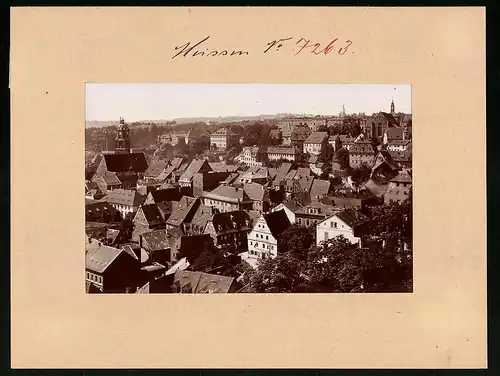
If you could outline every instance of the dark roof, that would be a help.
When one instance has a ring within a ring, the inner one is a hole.
[[[311,133],[311,130],[308,128],[303,127],[299,127],[294,129],[291,134],[291,141],[304,141],[308,138]]]
[[[274,238],[278,239],[282,232],[286,230],[291,225],[287,216],[284,210],[277,210],[279,211],[272,212],[263,216]]]
[[[191,221],[191,227],[193,228],[198,227],[202,232],[205,226],[208,221],[212,216],[214,211],[212,207],[201,204],[200,204],[195,213]]]
[[[175,188],[162,189],[158,189],[150,192],[149,194],[152,199],[156,203],[168,201],[179,201],[182,197],[182,195],[178,189],[174,187]]]
[[[91,221],[96,218],[100,218],[104,215],[108,215],[115,216],[120,212],[107,202],[94,201],[94,202],[85,205],[86,220]]]
[[[156,251],[168,249],[171,247],[168,241],[168,237],[166,232],[163,228],[162,230],[156,230],[142,234],[143,246],[146,250],[151,251]]]
[[[267,148],[267,153],[270,154],[280,154],[293,155],[300,154],[301,152],[298,148],[294,147],[271,147],[271,146]]]
[[[398,126],[398,122],[396,120],[393,116],[392,114],[384,112],[380,112],[380,113],[390,124],[394,126]]]
[[[298,180],[300,187],[301,191],[304,192],[309,193],[311,190],[313,182],[316,179],[312,176],[304,176]]]
[[[114,244],[118,238],[118,237],[120,234],[120,230],[118,229],[107,229],[107,240],[111,243],[109,244]]]
[[[252,221],[249,215],[244,211],[230,211],[232,212],[219,213],[212,215],[211,222],[213,223],[215,230],[218,235],[220,234],[237,231],[246,230],[251,230],[252,226]]]
[[[157,205],[155,204],[149,204],[147,205],[143,205],[139,208],[137,215],[142,212],[143,213],[146,220],[150,226],[160,225],[164,223],[163,217]]]
[[[370,221],[370,219],[365,215],[358,210],[346,209],[342,211],[335,214],[333,215],[336,216],[345,223],[352,228],[354,228],[362,225]]]
[[[103,292],[92,283],[90,281],[86,281],[86,293],[101,293]]]
[[[116,190],[109,191],[103,200],[112,204],[117,204],[129,206],[138,206],[142,204],[145,200],[145,196],[137,192],[138,191],[119,189],[114,189]]]
[[[106,165],[107,171],[114,172],[123,172],[132,171],[136,173],[144,172],[148,169],[148,164],[144,153],[125,153],[123,154],[107,154],[103,155]]]

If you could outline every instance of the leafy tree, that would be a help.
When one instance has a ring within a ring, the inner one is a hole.
[[[353,181],[354,182],[358,185],[359,185],[365,182],[370,178],[371,174],[372,171],[370,167],[363,163],[362,165],[356,168],[350,170],[350,175]]]
[[[343,169],[347,169],[349,166],[349,153],[347,149],[343,148],[339,148],[335,153],[335,157],[338,162]]]
[[[285,230],[280,236],[278,240],[278,248],[286,251],[299,260],[306,260],[309,247],[313,244],[313,237],[311,233],[304,227],[294,224]]]
[[[305,262],[298,260],[289,252],[285,252],[272,259],[267,259],[260,262],[257,269],[249,272],[247,290],[248,292],[265,293],[280,293],[303,292],[307,292],[308,288],[308,283],[304,274]]]
[[[326,163],[331,163],[334,153],[333,147],[328,142],[324,142],[321,146],[320,153],[318,157],[318,161]]]
[[[123,235],[125,239],[129,240],[132,236],[133,231],[135,226],[133,221],[134,213],[127,213],[124,219],[120,222],[120,226],[123,232]]]

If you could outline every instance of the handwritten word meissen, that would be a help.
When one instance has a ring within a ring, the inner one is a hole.
[[[354,53],[350,48],[354,41],[349,40],[340,41],[337,37],[326,43],[312,42],[311,40],[302,37],[296,40],[292,37],[275,39],[267,43],[265,47],[261,52],[268,54],[276,53],[280,51],[284,51],[279,53],[286,53],[286,51],[293,53],[293,56],[309,53],[315,55],[327,55],[331,53],[335,53],[341,56],[349,52]],[[231,56],[236,57],[249,55],[249,51],[242,49],[219,49],[206,47],[206,42],[211,38],[208,36],[203,39],[193,44],[189,42],[179,46],[174,47],[175,54],[172,57],[172,59],[179,57],[200,57]]]

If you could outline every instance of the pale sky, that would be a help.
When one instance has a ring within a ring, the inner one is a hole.
[[[356,113],[363,112],[370,114],[381,111],[389,112],[391,100],[394,99],[396,112],[411,113],[411,85],[391,84],[175,84],[153,83],[143,84],[89,83],[86,86],[86,120],[118,120],[121,116],[128,122],[142,120],[169,120],[181,117],[203,117],[268,115],[280,113],[335,115],[339,113],[344,105],[346,113]]]

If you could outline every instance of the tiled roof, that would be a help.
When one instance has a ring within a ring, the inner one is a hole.
[[[306,176],[299,179],[299,184],[302,192],[310,193],[311,189],[313,182],[316,179],[312,176]]]
[[[266,188],[262,185],[257,183],[247,183],[243,185],[243,189],[244,191],[252,201],[268,201],[269,199],[268,192]]]
[[[308,168],[304,167],[300,167],[297,169],[297,173],[295,177],[299,177],[310,176],[311,174],[311,170]]]
[[[310,136],[311,132],[312,131],[308,128],[299,128],[292,131],[291,136],[291,141],[304,141]]]
[[[142,205],[139,210],[143,213],[146,220],[150,226],[160,225],[164,223],[163,217],[160,212],[157,205],[155,204],[151,204],[147,205]]]
[[[103,273],[121,253],[122,250],[115,248],[107,246],[102,245],[93,252],[86,254],[86,268],[99,273]]]
[[[314,179],[311,189],[310,194],[311,198],[321,197],[324,195],[328,194],[330,187],[330,183],[328,180]]]
[[[381,115],[391,124],[397,126],[397,124],[398,124],[396,120],[393,116],[392,114],[384,112],[380,112]]]
[[[180,192],[177,188],[172,188],[168,189],[158,189],[150,192],[149,195],[153,200],[156,203],[168,201],[178,201],[182,198],[182,194]]]
[[[367,216],[360,212],[361,211],[350,209],[346,209],[342,211],[335,214],[334,216],[338,217],[341,220],[345,223],[352,228],[355,228],[369,222],[370,220]]]
[[[284,210],[277,210],[279,211],[272,212],[263,216],[271,233],[275,239],[278,239],[282,232],[286,230],[291,225],[289,220]]]
[[[404,129],[402,128],[390,127],[386,129],[387,137],[388,140],[402,140],[403,138]]]
[[[233,132],[229,129],[225,128],[221,128],[215,132],[210,135],[213,136],[236,136],[237,134]]]
[[[301,152],[298,148],[294,147],[271,147],[271,146],[267,148],[267,153],[270,154],[276,154],[295,155],[300,154]]]
[[[207,164],[208,170],[206,171],[212,171],[211,167],[210,166],[206,160],[194,159],[189,165],[182,175],[181,175],[179,180],[186,181],[190,181],[192,178],[194,174],[199,173],[203,166]]]
[[[156,230],[142,234],[143,246],[146,250],[151,251],[156,251],[168,249],[170,248],[166,231],[163,229],[159,230]]]
[[[248,196],[242,188],[238,188],[230,186],[223,185],[219,185],[219,186],[210,192],[204,192],[202,196],[209,198],[225,198],[229,201],[233,200],[234,201],[242,202],[250,200]]]
[[[177,169],[181,166],[183,162],[183,158],[174,158],[171,162],[171,166],[172,166],[176,169]]]
[[[114,189],[116,190],[109,191],[103,200],[112,204],[116,204],[128,206],[138,206],[142,204],[145,200],[145,196],[138,193],[137,191],[120,189]]]
[[[305,141],[306,144],[321,144],[324,140],[328,138],[328,133],[326,132],[312,132],[309,136]]]
[[[412,179],[408,173],[409,172],[404,171],[400,171],[398,175],[391,180],[391,182],[406,183],[411,183],[412,181]]]
[[[244,211],[230,211],[232,212],[219,213],[215,214],[210,218],[214,226],[215,230],[218,235],[225,233],[236,231],[247,230],[251,230],[252,226],[252,221],[249,215]]]
[[[121,185],[122,183],[115,173],[106,173],[106,174],[100,177],[99,179],[105,183],[107,185]]]
[[[349,151],[350,154],[375,154],[375,152],[372,146],[369,142],[356,142],[358,143],[353,143],[350,148]]]
[[[213,214],[213,210],[212,207],[201,204],[200,204],[195,213],[191,221],[191,227],[198,227],[202,232],[207,222],[211,218]]]
[[[188,196],[184,196],[178,203],[175,203],[171,214],[169,218],[166,223],[173,226],[180,226],[184,221],[188,215],[193,209],[196,204],[199,200]]]
[[[210,162],[209,165],[213,171],[218,172],[233,172],[237,170],[239,166],[235,165],[227,164],[224,162]]]
[[[147,177],[156,178],[167,167],[167,162],[164,160],[154,160],[154,162],[153,160],[146,171],[145,170],[144,176]]]
[[[168,166],[161,172],[156,177],[156,179],[161,182],[162,182],[166,179],[168,179],[174,171],[175,170],[175,166]]]
[[[148,164],[144,153],[125,153],[123,154],[107,154],[103,155],[106,165],[107,171],[112,172],[123,172],[132,171],[136,173],[144,172],[148,169]]]
[[[395,139],[391,141],[389,141],[388,145],[391,146],[405,146],[410,144],[412,142],[409,140]]]
[[[174,279],[174,283],[178,284],[181,287],[188,287],[192,293],[226,293],[230,292],[231,287],[235,282],[235,278],[201,272],[197,272],[182,270],[180,270],[175,273]]]
[[[85,205],[86,220],[89,221],[102,217],[102,215],[106,215],[115,216],[120,212],[112,206],[107,202],[101,202],[94,202]]]

